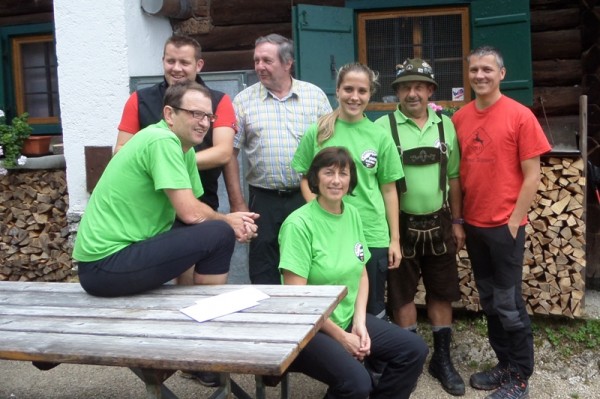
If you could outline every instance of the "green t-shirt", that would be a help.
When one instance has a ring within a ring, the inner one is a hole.
[[[403,165],[407,191],[401,194],[400,202],[401,210],[408,213],[421,215],[433,213],[442,207],[443,198],[439,183],[440,169],[440,163],[425,165]],[[432,109],[428,108],[428,118],[422,130],[417,126],[412,119],[408,118],[397,109],[394,113],[396,120],[401,147],[403,151],[419,147],[440,147],[438,124],[440,119]],[[459,178],[460,154],[455,128],[448,116],[442,115],[442,121],[444,128],[445,141],[448,151],[447,178]],[[382,126],[391,137],[391,130],[388,114],[376,120],[375,124]],[[447,194],[450,186],[446,184]]]
[[[345,201],[355,206],[359,211],[362,219],[367,245],[371,248],[388,248],[390,240],[384,202],[379,186],[403,178],[404,174],[397,149],[390,134],[365,117],[361,121],[353,123],[337,120],[335,124],[334,135],[320,146],[317,145],[317,128],[316,124],[311,125],[301,140],[292,162],[292,167],[300,173],[306,174],[315,155],[323,148],[334,146],[341,146],[346,147],[352,156],[357,168],[358,183],[352,195],[347,196]]]
[[[295,211],[284,221],[279,233],[280,255],[279,270],[284,269],[306,279],[308,285],[342,285],[347,287],[348,293],[332,313],[329,319],[345,330],[351,322],[354,314],[354,307],[363,270],[371,255],[367,247],[363,232],[361,219],[356,208],[346,202],[346,196],[342,214],[332,214],[324,210],[315,199]]]
[[[106,257],[132,244],[155,236],[170,229],[175,219],[176,212],[163,189],[192,189],[196,198],[203,194],[195,159],[195,153],[193,148],[183,154],[180,139],[161,121],[142,130],[131,138],[125,146],[112,158],[94,189],[79,226],[73,254],[74,259],[86,262],[95,261]]]

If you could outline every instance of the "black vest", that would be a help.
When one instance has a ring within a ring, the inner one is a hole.
[[[168,86],[166,81],[137,91],[138,99],[138,117],[141,129],[158,122],[163,118],[163,101],[165,92]],[[218,179],[222,172],[222,166],[216,168],[199,171],[204,193],[200,200],[215,210],[219,207],[219,201],[217,192],[218,188]],[[213,129],[211,125],[202,143],[194,147],[197,152],[213,146]],[[212,104],[212,112],[215,113],[217,108],[225,93],[210,89]],[[198,74],[195,81],[206,87],[206,85]]]

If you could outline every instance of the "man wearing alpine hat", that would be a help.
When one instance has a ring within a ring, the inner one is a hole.
[[[394,323],[406,329],[417,333],[417,313],[414,300],[419,280],[422,276],[426,292],[426,304],[434,339],[434,351],[428,369],[431,375],[440,381],[444,389],[452,395],[465,395],[465,383],[454,367],[450,357],[450,347],[452,331],[452,302],[460,299],[458,275],[456,261],[456,251],[464,245],[465,235],[462,223],[461,190],[459,176],[460,154],[455,130],[450,118],[427,107],[429,100],[438,86],[435,80],[432,67],[423,59],[407,59],[396,67],[396,78],[391,85],[399,100],[398,108],[391,114],[379,118],[376,122],[390,131],[399,150],[405,173],[405,186],[398,186],[401,212],[400,220],[402,259],[400,268],[388,271],[388,306],[393,314]]]

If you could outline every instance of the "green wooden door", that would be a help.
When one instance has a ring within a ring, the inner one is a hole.
[[[355,60],[354,43],[354,29],[353,10],[346,8],[303,5],[293,7],[293,31],[295,46],[296,67],[295,72],[297,78],[317,85],[327,94],[333,109],[338,105],[335,97],[335,87],[337,70],[345,64]]]
[[[503,93],[526,105],[531,105],[533,101],[533,91],[531,53],[530,15],[529,1],[523,0],[505,0],[499,1],[477,0],[471,3],[472,42],[470,47],[474,48],[484,45],[491,45],[498,48],[502,52],[507,73],[505,78],[501,85],[501,89]]]

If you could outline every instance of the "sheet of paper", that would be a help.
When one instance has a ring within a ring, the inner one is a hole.
[[[254,287],[249,287],[203,299],[196,301],[196,304],[182,309],[180,311],[192,318],[200,322],[206,321],[252,307],[258,305],[258,301],[270,297]]]
[[[249,287],[245,288],[236,290],[209,298],[198,300],[197,299],[196,303],[200,303],[207,300],[211,300],[214,298],[219,298],[220,300],[227,301],[238,302],[255,301],[257,302],[264,299],[269,298],[269,296],[255,287]]]

